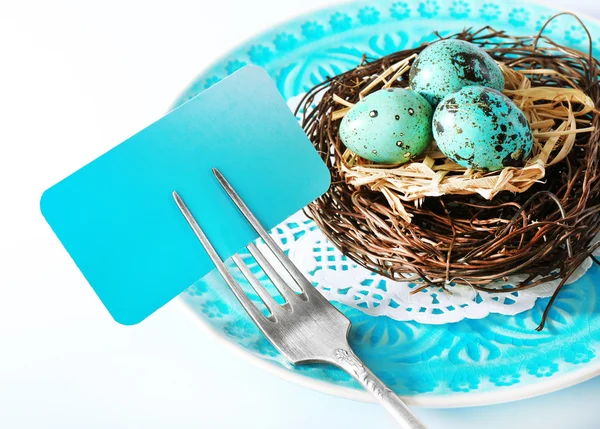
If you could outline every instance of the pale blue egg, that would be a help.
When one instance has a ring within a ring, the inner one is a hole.
[[[420,95],[412,90],[397,88],[391,88],[377,91],[367,96],[352,107],[344,117],[340,125],[340,137],[345,146],[360,156],[375,163],[396,164],[407,162],[412,158],[423,153],[432,140],[431,122],[433,110],[430,104]]]
[[[507,96],[493,89],[480,86],[470,86],[447,96],[438,104],[433,116],[433,134],[439,148],[448,158],[465,167],[486,171],[494,171],[509,166],[523,166],[532,149],[533,143],[532,131],[525,115]]]
[[[435,42],[423,50],[415,60],[410,70],[409,79],[411,88],[425,97],[434,107],[447,95],[457,91],[466,86],[479,85],[492,88],[500,91],[504,89],[505,81],[501,68],[485,50],[469,42],[455,39],[449,39]]]

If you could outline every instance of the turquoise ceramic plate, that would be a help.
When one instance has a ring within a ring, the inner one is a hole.
[[[428,406],[464,406],[504,402],[550,392],[582,381],[600,373],[600,283],[600,270],[594,265],[584,277],[564,289],[550,314],[548,327],[542,333],[534,331],[548,298],[538,298],[532,309],[512,316],[491,313],[487,317],[444,324],[427,324],[372,316],[358,308],[338,305],[353,323],[350,341],[357,352],[376,373],[398,393],[414,404]],[[492,0],[371,0],[367,2],[346,4],[320,11],[287,23],[248,41],[198,76],[176,101],[177,106],[246,64],[253,63],[265,67],[275,80],[282,94],[288,99],[304,92],[328,76],[338,74],[357,65],[364,53],[376,57],[417,45],[434,37],[433,31],[450,34],[470,26],[478,28],[488,24],[513,34],[533,34],[556,10],[540,5]],[[368,398],[348,376],[337,369],[318,365],[294,367],[286,363],[249,320],[218,276],[212,274],[190,288],[181,298],[202,324],[257,362],[287,378],[323,391],[359,399]],[[570,17],[562,17],[550,25],[548,32],[554,39],[580,49],[587,49],[585,34]],[[300,224],[294,222],[282,225],[277,234],[281,244],[300,239],[305,232],[315,228],[311,221]],[[600,23],[587,19],[596,47],[600,47]],[[372,282],[368,288],[386,290],[385,282]],[[342,258],[341,270],[352,263]]]

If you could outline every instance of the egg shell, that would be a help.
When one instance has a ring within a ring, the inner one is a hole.
[[[508,97],[498,91],[480,86],[471,86],[462,89],[456,93],[448,95],[440,102],[433,115],[433,134],[439,148],[449,158],[464,167],[487,171],[494,171],[510,166],[523,166],[532,149],[533,141],[532,131],[525,115]]]
[[[352,151],[362,157],[375,163],[392,164],[403,163],[424,152],[432,140],[431,122],[433,110],[430,104],[420,95],[412,90],[399,88],[390,88],[376,91],[354,105],[343,118],[340,127],[340,136],[345,146]]]
[[[434,107],[447,95],[455,92],[466,86],[479,85],[492,88],[500,91],[504,89],[505,81],[501,68],[485,50],[469,42],[455,39],[449,39],[436,42],[424,49],[415,60],[411,67],[409,77],[410,87],[425,97]]]

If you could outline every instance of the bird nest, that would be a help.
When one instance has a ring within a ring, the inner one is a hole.
[[[533,287],[551,280],[562,279],[539,325],[542,330],[549,309],[564,283],[575,270],[598,246],[594,240],[600,229],[600,189],[598,157],[600,87],[598,83],[600,63],[593,58],[590,38],[590,51],[585,53],[561,45],[543,35],[543,28],[537,36],[517,37],[486,27],[476,31],[469,29],[449,37],[465,40],[482,47],[501,65],[506,81],[505,93],[523,110],[533,131],[534,143],[532,154],[523,167],[507,167],[497,172],[483,172],[466,169],[449,160],[433,145],[425,154],[401,166],[375,165],[346,149],[338,136],[341,119],[350,107],[372,91],[390,87],[407,87],[410,67],[415,58],[427,45],[398,52],[376,60],[364,58],[356,68],[328,80],[310,90],[298,108],[303,111],[303,127],[331,171],[332,183],[329,191],[307,207],[307,212],[331,241],[346,255],[366,268],[393,279],[423,279],[423,287],[434,286],[445,288],[450,283],[467,284],[476,289],[508,293]],[[525,280],[511,288],[496,289],[494,282],[515,274],[526,275]]]

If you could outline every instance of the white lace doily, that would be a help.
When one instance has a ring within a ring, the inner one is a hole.
[[[272,230],[271,234],[293,261],[327,299],[342,303],[371,315],[384,315],[400,321],[414,321],[430,324],[441,324],[455,322],[465,319],[480,319],[491,313],[513,315],[531,309],[537,299],[551,296],[560,282],[555,280],[527,290],[499,293],[476,291],[472,287],[463,285],[450,285],[447,292],[440,288],[428,287],[415,294],[410,293],[424,283],[394,281],[374,273],[360,266],[337,250],[313,222],[300,212],[296,214]],[[487,286],[495,289],[510,288],[524,280],[525,276],[510,276],[506,282],[497,282]],[[577,281],[593,264],[589,257],[573,274],[567,284]]]
[[[465,319],[481,319],[492,313],[514,315],[531,309],[538,298],[550,297],[556,289],[560,280],[552,281],[530,289],[505,293],[495,293],[478,291],[469,286],[457,285],[448,286],[448,293],[441,288],[427,287],[419,292],[410,294],[423,283],[393,281],[376,274],[360,266],[339,252],[317,227],[302,213],[297,213],[272,231],[272,235],[276,238],[293,261],[328,299],[342,303],[371,315],[384,315],[400,321],[414,321],[431,324],[441,324],[455,322]],[[525,279],[525,276],[510,276],[506,282],[497,282],[487,287],[499,289],[511,288]],[[577,281],[593,264],[589,257],[572,275],[567,284]],[[293,111],[300,102],[304,94],[289,99],[288,104]]]

